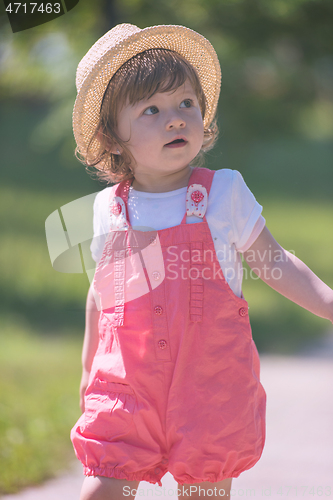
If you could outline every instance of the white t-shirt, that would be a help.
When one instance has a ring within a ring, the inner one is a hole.
[[[265,224],[265,219],[261,216],[262,208],[249,189],[238,171],[227,169],[222,169],[215,172],[208,200],[206,219],[210,229],[215,249],[224,277],[235,294],[240,297],[243,277],[242,262],[239,253],[247,250],[259,235]],[[187,187],[164,193],[151,193],[134,190],[131,186],[129,191],[128,204],[128,215],[130,224],[134,229],[144,228],[152,230],[158,230],[180,225],[185,212],[185,208]],[[110,230],[109,207],[111,186],[97,193],[94,204],[94,237],[91,247],[92,257],[97,263],[101,257],[106,237]],[[203,220],[195,216],[189,216],[185,223],[199,223]]]

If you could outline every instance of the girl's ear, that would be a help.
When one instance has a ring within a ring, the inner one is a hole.
[[[111,150],[110,148],[110,152],[117,155],[121,155],[121,152],[118,145],[115,145]]]
[[[120,146],[107,136],[100,130],[97,133],[96,138],[100,143],[105,145],[105,147],[110,153],[119,155],[121,154],[121,150]]]
[[[110,153],[117,155],[121,155],[121,149],[119,145],[114,142],[109,141],[106,145],[107,148]]]

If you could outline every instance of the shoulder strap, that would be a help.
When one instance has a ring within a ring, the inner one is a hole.
[[[133,179],[128,179],[119,183],[117,186],[116,190],[115,195],[121,197],[126,205],[127,205],[129,190],[130,187],[133,182],[134,179],[132,178]]]
[[[210,189],[215,172],[205,168],[195,167],[189,180],[186,197],[186,210],[183,218],[181,224],[186,224],[186,217],[193,215],[202,218],[205,222],[206,220],[205,214],[207,209]]]
[[[193,184],[200,184],[205,187],[207,191],[207,195],[209,195],[210,190],[213,179],[215,172],[207,168],[199,167],[194,167],[193,171],[189,180],[188,188],[189,186]]]
[[[132,181],[131,180],[127,180],[113,186],[110,191],[109,202],[109,211],[110,229],[112,230],[121,229],[125,227],[129,227],[129,221],[127,215],[127,207],[128,191]]]

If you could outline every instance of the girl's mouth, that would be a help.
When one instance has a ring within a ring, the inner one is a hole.
[[[169,143],[165,144],[165,147],[171,148],[175,148],[184,147],[187,143],[187,141],[183,139],[175,139],[175,140]]]

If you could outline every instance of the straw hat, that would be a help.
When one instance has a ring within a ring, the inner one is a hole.
[[[139,53],[152,48],[162,48],[172,50],[180,54],[196,68],[207,102],[204,123],[205,128],[209,126],[213,119],[216,111],[219,96],[221,80],[221,70],[215,50],[208,40],[201,35],[186,27],[173,25],[164,25],[149,27],[142,29],[130,24],[120,24],[111,29],[94,44],[80,62],[77,69],[76,77],[77,97],[74,105],[73,116],[73,129],[78,148],[81,154],[85,154],[89,143],[97,127],[102,99],[108,84],[115,72],[128,60]],[[91,145],[92,150],[97,150],[98,146],[97,142]]]

